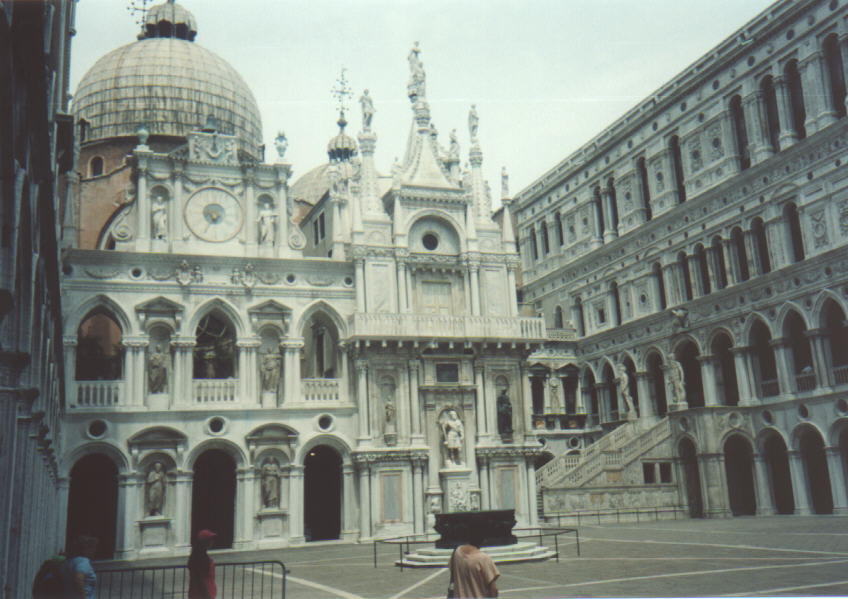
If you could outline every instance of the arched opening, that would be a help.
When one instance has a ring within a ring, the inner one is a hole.
[[[547,370],[540,367],[536,367],[531,370],[530,382],[531,386],[532,407],[534,416],[544,414],[544,391],[546,384],[546,376]]]
[[[564,245],[564,232],[563,227],[562,216],[558,211],[555,215],[556,226],[558,243],[560,246]]]
[[[780,149],[779,142],[780,126],[778,114],[778,108],[776,95],[772,77],[769,75],[762,79],[760,85],[760,89],[762,93],[767,138],[772,150],[777,153]]]
[[[234,536],[234,525],[236,490],[236,463],[228,453],[220,449],[208,449],[199,456],[194,465],[192,492],[191,536],[193,540],[201,529],[209,529],[217,534],[213,547],[217,549],[232,547]]]
[[[711,246],[711,250],[716,268],[716,284],[719,289],[724,289],[728,283],[727,268],[724,257],[723,242],[719,236],[715,236],[712,241]]]
[[[683,286],[683,290],[686,300],[692,300],[694,296],[690,270],[689,269],[689,264],[688,257],[685,251],[680,251],[677,256],[678,269]]]
[[[102,175],[104,171],[104,162],[102,157],[98,156],[91,157],[89,164],[89,176],[93,178]]]
[[[607,187],[606,191],[609,198],[608,208],[610,212],[610,219],[613,232],[617,232],[619,223],[616,189],[615,188],[614,180],[611,176],[607,182]]]
[[[780,436],[774,432],[767,436],[763,445],[764,458],[768,473],[775,510],[777,514],[793,514],[795,508],[790,470],[786,445]]]
[[[229,319],[223,314],[216,310],[204,316],[200,321],[195,331],[196,341],[193,359],[193,379],[221,379],[234,378],[236,374],[237,351],[235,330]]]
[[[560,329],[564,327],[564,323],[562,307],[556,305],[554,313],[554,328]]]
[[[656,415],[662,417],[666,415],[668,410],[667,405],[665,380],[663,370],[663,364],[661,356],[656,353],[651,353],[646,360],[646,369],[648,376],[648,380]]]
[[[92,536],[98,539],[96,558],[109,559],[113,557],[116,545],[118,484],[118,470],[113,461],[104,454],[94,453],[80,458],[73,466],[70,477],[66,533],[66,546],[80,535]]]
[[[839,435],[838,442],[840,457],[840,465],[842,469],[844,480],[848,480],[848,426],[843,425]]]
[[[341,529],[342,483],[342,460],[338,452],[329,446],[319,445],[310,450],[304,460],[304,533],[307,541],[339,539]]]
[[[784,206],[783,213],[786,236],[790,250],[790,256],[793,262],[798,262],[804,260],[805,256],[805,252],[803,238],[798,210],[796,205],[791,202]]]
[[[554,456],[550,451],[542,451],[534,461],[535,470],[537,471],[550,461],[553,460]]]
[[[644,157],[638,158],[636,163],[642,202],[642,206],[645,211],[645,218],[647,222],[652,219],[651,200],[646,161]]]
[[[704,407],[704,395],[700,364],[698,360],[699,352],[695,344],[691,341],[685,341],[676,348],[675,355],[676,358],[683,368],[684,381],[687,403],[690,408],[700,407]]]
[[[684,475],[686,490],[686,494],[690,518],[700,518],[704,517],[704,510],[696,448],[692,440],[688,438],[683,438],[678,445],[678,451]]]
[[[607,406],[607,421],[614,422],[620,420],[621,416],[619,412],[619,393],[615,375],[610,364],[607,363],[604,367],[602,375],[604,388],[606,393]]]
[[[806,334],[806,327],[798,312],[792,311],[787,314],[784,324],[784,336],[788,342],[792,359],[792,366],[795,382],[796,391],[810,391],[816,388],[816,379],[813,367],[811,347]]]
[[[652,273],[656,287],[656,294],[660,310],[665,310],[667,307],[667,300],[666,289],[661,264],[657,262],[652,265]]]
[[[103,308],[96,308],[83,320],[78,329],[75,376],[76,380],[120,380],[123,375],[123,359],[122,332],[121,328],[113,316]]]
[[[547,223],[543,220],[540,226],[542,245],[542,252],[544,256],[550,253],[550,248],[548,230]]]
[[[805,121],[806,119],[806,111],[804,103],[802,83],[800,73],[798,69],[798,61],[793,59],[788,62],[784,69],[784,76],[786,81],[790,103],[791,121],[791,127],[799,140],[806,137]]]
[[[593,197],[593,201],[595,208],[595,214],[597,223],[595,228],[596,236],[602,239],[606,229],[606,225],[604,215],[604,209],[602,199],[601,188],[598,186],[594,188]]]
[[[314,314],[304,328],[304,345],[301,372],[302,378],[325,379],[336,379],[340,377],[340,367],[341,361],[338,330],[331,318],[323,312],[318,311]]]
[[[612,308],[613,306],[612,314],[614,319],[613,324],[615,326],[621,325],[622,321],[622,315],[620,295],[619,288],[617,282],[613,281],[610,285],[610,293],[612,301]]]
[[[770,272],[771,266],[768,241],[766,236],[764,224],[761,218],[757,217],[751,222],[751,231],[754,238],[757,255],[757,266],[759,274],[765,274]]]
[[[695,246],[693,256],[696,261],[699,275],[698,279],[701,287],[701,294],[704,295],[711,293],[711,282],[708,263],[705,249],[703,245],[699,243]]]
[[[828,299],[823,306],[821,322],[827,341],[826,345],[827,355],[834,383],[838,385],[848,384],[848,328],[844,311],[834,300]]]
[[[729,108],[736,146],[736,150],[739,156],[739,162],[740,170],[745,170],[751,166],[745,118],[740,95],[735,95],[730,99]]]
[[[578,336],[585,336],[586,332],[585,325],[585,316],[581,297],[575,297],[573,306],[574,316],[574,323],[577,329]]]
[[[740,227],[735,227],[731,232],[731,241],[736,267],[736,272],[740,282],[746,281],[750,278],[750,274],[748,266],[748,262],[747,251],[745,246],[744,233]]]
[[[587,368],[583,375],[582,386],[582,390],[584,402],[584,406],[588,406],[590,424],[595,425],[599,424],[600,420],[598,400],[598,394],[594,375],[591,370]]]
[[[743,437],[739,435],[731,435],[724,444],[725,468],[729,501],[731,513],[735,516],[756,515],[756,504],[753,475],[753,451],[750,443]]]
[[[677,135],[671,135],[668,146],[670,151],[675,184],[677,192],[678,203],[683,203],[687,199],[685,187],[684,176],[679,139]]]
[[[739,398],[738,384],[734,358],[731,351],[732,343],[730,337],[723,333],[718,333],[711,343],[711,352],[714,357],[715,363],[714,369],[716,380],[716,389],[722,404],[729,406],[738,406]]]
[[[799,444],[800,454],[805,469],[807,488],[813,512],[817,514],[831,514],[833,510],[833,503],[830,479],[823,439],[817,431],[811,428],[806,428],[800,435]]]
[[[843,64],[840,52],[838,38],[837,34],[833,33],[826,37],[823,44],[823,53],[826,71],[830,82],[831,94],[831,102],[832,108],[840,118],[846,115],[845,97],[846,93],[846,87],[843,72]]]
[[[534,227],[530,226],[528,230],[527,237],[528,237],[533,261],[537,261],[539,258],[538,247]]]
[[[773,349],[771,345],[771,336],[763,321],[757,320],[751,328],[750,339],[755,385],[759,392],[760,397],[771,397],[779,394],[779,385],[777,376],[776,363]]]

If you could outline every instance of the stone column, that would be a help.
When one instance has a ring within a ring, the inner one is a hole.
[[[832,93],[831,84],[822,50],[817,50],[803,60],[804,64],[803,76],[805,83],[804,87],[805,105],[807,109],[807,123],[814,119],[815,125],[807,128],[808,134],[819,131],[838,120],[837,114],[832,105]]]
[[[515,272],[518,265],[511,262],[507,264],[507,290],[508,296],[507,300],[508,308],[508,313],[510,317],[517,317],[517,308],[516,287]]]
[[[371,538],[371,504],[370,479],[370,466],[366,463],[360,463],[358,472],[360,501],[360,543]]]
[[[728,513],[724,461],[724,455],[720,453],[705,453],[698,456],[702,480],[701,488],[705,501],[705,510],[707,515],[723,517]]]
[[[484,380],[484,365],[475,363],[474,367],[476,399],[475,406],[477,437],[477,442],[479,443],[489,438],[489,432],[487,424],[487,418],[486,409],[487,405],[486,398]]]
[[[70,336],[64,336],[62,339],[64,350],[64,373],[65,377],[64,384],[66,402],[69,406],[77,404],[76,385],[76,354],[78,341],[76,337]]]
[[[635,373],[638,398],[638,406],[641,420],[649,425],[658,420],[653,401],[652,402],[649,373],[645,371],[637,371]]]
[[[279,343],[284,352],[284,368],[283,372],[284,380],[284,392],[283,403],[297,402],[301,401],[300,380],[301,382],[300,357],[300,351],[304,344],[302,339],[291,338]]]
[[[738,263],[736,259],[736,254],[733,248],[731,238],[722,239],[722,255],[723,255],[726,268],[725,268],[727,275],[727,285],[730,286],[737,284],[741,281],[741,275]]]
[[[844,514],[848,509],[848,486],[846,486],[846,475],[842,456],[839,446],[825,447],[828,470],[830,477],[832,492],[834,514]]]
[[[529,505],[528,506],[528,518],[530,527],[534,527],[539,525],[536,498],[535,466],[531,458],[526,459],[526,485]]]
[[[290,486],[289,507],[289,528],[290,542],[295,544],[304,542],[304,467],[300,465],[293,464],[290,468],[289,475]]]
[[[760,395],[752,387],[753,382],[751,370],[748,367],[748,361],[749,347],[742,346],[729,348],[733,356],[736,374],[739,397],[739,406],[753,405],[759,402],[755,399]]]
[[[356,512],[355,508],[356,504],[354,468],[352,464],[345,463],[342,468],[343,486],[343,517],[342,526],[343,538],[352,538],[353,534],[356,529]]]
[[[754,454],[753,461],[755,478],[756,500],[757,505],[756,512],[757,515],[774,515],[775,511],[771,489],[768,478],[767,465],[763,456],[759,454]]]
[[[575,414],[586,414],[587,410],[586,403],[584,395],[584,391],[582,388],[582,381],[580,376],[576,377],[577,382],[575,390]]]
[[[680,278],[678,264],[675,262],[661,266],[663,274],[665,287],[667,296],[667,305],[671,306],[679,304],[683,302],[685,297],[681,290]]]
[[[256,212],[255,183],[255,171],[251,168],[247,168],[244,177],[245,188],[244,192],[245,212],[245,225],[246,230],[245,241],[247,245],[247,255],[255,255],[257,247],[257,237],[258,229]]]
[[[473,306],[470,273],[467,268],[462,271],[463,278],[465,306],[465,312],[468,316],[474,314],[473,310]]]
[[[137,188],[136,192],[137,204],[137,219],[138,225],[136,243],[136,250],[143,252],[150,251],[151,208],[148,193],[148,184],[147,180],[148,168],[147,164],[148,158],[153,153],[148,150],[141,150],[137,147],[134,152],[138,160],[137,175]]]
[[[183,406],[193,405],[194,401],[193,390],[193,351],[197,341],[192,337],[182,337],[175,340],[172,339],[172,344],[175,348],[175,355],[172,386],[173,385],[172,405]]]
[[[478,457],[478,464],[480,477],[481,495],[481,508],[484,510],[492,509],[491,494],[489,459],[486,457]]]
[[[610,408],[609,401],[610,403],[609,385],[603,382],[596,382],[594,386],[596,395],[598,400],[599,422],[607,422],[611,421],[610,412]]]
[[[122,340],[122,344],[127,351],[124,358],[125,367],[124,380],[124,390],[125,396],[121,398],[121,403],[125,405],[142,406],[146,404],[146,380],[147,371],[145,361],[145,351],[148,345],[147,339],[126,337]]]
[[[713,355],[705,354],[697,357],[700,366],[705,406],[717,406],[721,404],[717,391],[716,385],[715,368],[715,360]]]
[[[368,364],[366,360],[362,359],[356,359],[355,363],[355,367],[357,378],[357,395],[358,417],[359,431],[357,441],[360,446],[370,442],[371,438],[370,423],[370,410],[368,394],[368,382],[367,378],[368,370]]]
[[[419,370],[420,364],[418,360],[410,360],[408,364],[409,388],[409,396],[411,417],[412,439],[413,444],[425,442],[422,430],[421,413],[422,408],[419,396]]]
[[[551,409],[551,402],[549,380],[550,374],[548,371],[543,378],[542,376],[543,403],[543,413],[550,413]],[[531,390],[532,393],[532,387]]]
[[[843,70],[843,80],[848,84],[848,34],[842,34],[839,39],[839,50],[840,52]],[[847,94],[844,102],[847,109],[848,107],[848,96]]]
[[[793,361],[787,338],[778,338],[770,340],[769,344],[773,350],[775,355],[776,366],[780,395],[788,395],[797,391],[797,387],[795,379],[795,371],[793,367]]]
[[[752,165],[763,161],[773,154],[769,145],[767,145],[764,127],[762,92],[758,89],[745,96],[743,103],[743,108],[745,115],[745,123],[749,144],[751,160]]]
[[[591,242],[591,248],[595,249],[599,247],[603,244],[602,229],[602,218],[600,198],[598,198],[592,201],[593,231]]]
[[[781,151],[787,149],[799,141],[793,127],[793,118],[789,94],[788,81],[782,75],[773,78],[777,102],[780,125],[779,142]]]
[[[289,211],[288,184],[287,184],[290,173],[290,165],[278,165],[275,167],[276,173],[276,184],[278,196],[276,201],[277,219],[277,234],[275,240],[275,248],[277,257],[283,257],[289,250],[289,241],[290,227],[296,227],[290,221]]]
[[[480,297],[479,272],[479,262],[470,262],[468,267],[470,272],[471,298],[471,305],[472,315],[479,316],[481,312]]]
[[[257,359],[257,352],[262,343],[256,338],[248,338],[240,341],[236,344],[239,349],[239,370],[240,387],[243,391],[241,398],[242,403],[256,404],[260,402],[259,389],[257,384],[259,379],[259,371]]]
[[[832,378],[832,372],[829,367],[828,352],[826,347],[827,339],[827,331],[823,329],[811,329],[804,332],[809,341],[813,360],[813,366],[816,378],[816,388],[831,387],[835,384]]]
[[[781,215],[765,223],[765,231],[769,253],[771,269],[773,271],[788,265],[791,263],[789,255],[791,248],[787,247],[787,242],[785,230],[785,224]]]
[[[413,490],[412,497],[414,510],[413,517],[413,522],[414,534],[420,534],[424,533],[425,525],[424,502],[425,500],[423,488],[423,462],[417,459],[413,459],[412,464],[412,476]]]
[[[398,288],[399,308],[398,312],[406,313],[410,312],[409,300],[407,293],[407,266],[405,261],[398,260],[397,265]]]
[[[528,367],[524,363],[520,367],[520,374],[522,385],[522,394],[521,401],[524,409],[521,412],[524,420],[522,428],[514,426],[515,431],[523,430],[525,436],[533,430],[532,411],[532,393],[530,385],[530,372]]]
[[[748,230],[743,232],[746,252],[746,256],[748,263],[749,274],[751,278],[764,274],[760,268],[761,260],[759,256],[759,249],[752,231]]]
[[[604,212],[605,230],[603,236],[604,242],[608,242],[613,240],[618,237],[617,227],[614,226],[613,219],[614,197],[612,188],[606,187],[601,192],[602,196],[601,200],[604,206]]]
[[[256,508],[256,504],[254,496],[255,484],[255,471],[250,466],[237,468],[236,475],[237,482],[236,495],[236,506],[234,538],[234,549],[240,547],[247,547],[253,536],[253,525]]]
[[[143,517],[143,510],[139,500],[143,497],[144,485],[139,483],[137,475],[133,473],[120,473],[118,477],[117,513],[116,520],[118,524],[116,528],[115,551],[117,559],[126,559],[132,556],[137,551],[135,533],[137,520]]]
[[[796,514],[805,515],[809,515],[813,512],[810,507],[809,492],[808,492],[805,468],[799,450],[790,450],[787,452],[791,479]]]
[[[364,262],[364,258],[358,258],[354,259],[355,267],[356,303],[356,311],[360,313],[366,312],[365,297],[365,283]]]
[[[175,549],[189,547],[191,543],[190,535],[191,533],[190,518],[192,495],[193,472],[189,471],[184,471],[177,469],[175,476],[174,492],[175,494],[175,515],[173,523],[174,539]]]
[[[690,279],[693,293],[693,299],[704,295],[704,290],[699,268],[700,260],[694,255],[687,255],[687,266],[689,270]]]

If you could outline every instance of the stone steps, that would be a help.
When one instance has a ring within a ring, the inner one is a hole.
[[[486,547],[482,548],[496,563],[510,563],[547,560],[557,556],[556,552],[546,547],[530,542],[519,542],[511,545]],[[425,547],[417,550],[404,556],[402,560],[396,560],[395,565],[404,567],[421,568],[446,567],[453,551],[452,549],[438,549],[434,547]]]

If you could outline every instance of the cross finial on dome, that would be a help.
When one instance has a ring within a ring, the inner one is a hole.
[[[347,69],[342,67],[340,75],[336,81],[335,85],[331,90],[331,94],[337,99],[339,114],[339,119],[338,123],[341,129],[343,130],[347,123],[345,117],[345,113],[347,109],[347,102],[349,97],[352,96],[352,90],[349,85],[345,74]]]

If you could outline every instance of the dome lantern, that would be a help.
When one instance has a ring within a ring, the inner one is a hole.
[[[197,32],[197,27],[194,15],[174,0],[168,0],[163,3],[152,7],[147,11],[144,19],[143,32],[138,38],[142,39],[159,38],[175,38],[193,42]]]

